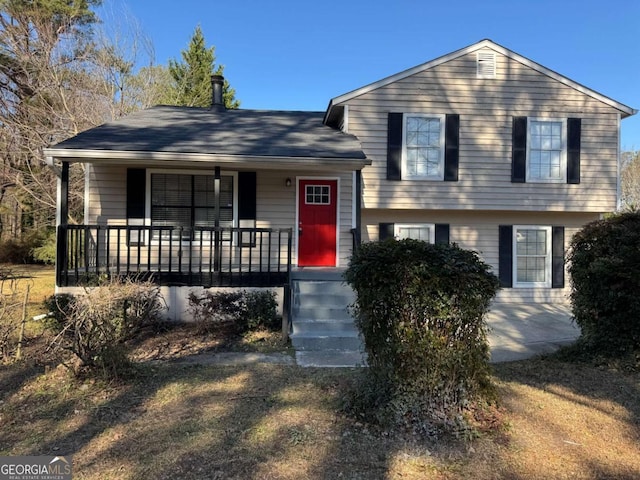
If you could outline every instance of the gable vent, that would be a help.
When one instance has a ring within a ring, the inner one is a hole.
[[[477,78],[496,78],[496,61],[495,52],[484,51],[482,52],[477,52]]]

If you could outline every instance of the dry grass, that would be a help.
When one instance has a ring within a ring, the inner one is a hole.
[[[640,379],[637,373],[624,373],[582,365],[564,364],[549,359],[500,365],[496,373],[502,399],[502,412],[509,427],[485,435],[469,445],[423,445],[378,433],[340,413],[341,396],[354,377],[353,370],[307,369],[277,365],[259,365],[238,367],[158,365],[142,367],[137,379],[116,386],[74,380],[61,368],[47,372],[21,364],[5,369],[0,376],[2,396],[0,407],[0,455],[72,453],[76,479],[212,478],[255,479],[411,478],[458,479],[549,479],[640,478],[640,406],[638,402]]]
[[[4,271],[9,271],[17,278],[19,291],[22,293],[26,292],[26,287],[29,286],[29,291],[28,314],[31,317],[39,314],[44,313],[43,301],[48,297],[54,293],[55,281],[55,271],[53,266],[37,265],[16,265],[0,264],[0,269]]]
[[[352,370],[308,369],[282,365],[222,366],[187,366],[170,363],[141,364],[137,378],[117,385],[73,379],[65,369],[24,362],[0,368],[0,455],[73,454],[76,479],[201,479],[482,479],[640,479],[640,373],[544,359],[496,365],[495,376],[501,396],[501,415],[504,425],[465,445],[425,445],[377,432],[340,413],[343,392],[353,383],[356,373]],[[275,336],[223,337],[196,337],[188,328],[174,329],[141,340],[133,347],[138,359],[167,359],[208,350],[240,350],[271,351],[279,349]],[[45,269],[31,272],[32,278],[52,279]]]

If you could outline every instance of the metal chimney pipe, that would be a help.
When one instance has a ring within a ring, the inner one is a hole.
[[[224,77],[221,75],[211,75],[212,93],[212,108],[224,107],[223,97],[223,93]]]

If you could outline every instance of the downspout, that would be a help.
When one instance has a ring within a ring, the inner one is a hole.
[[[54,158],[51,156],[46,156],[45,158],[45,162],[48,167],[55,173],[57,177],[60,177],[62,174],[60,167],[59,168],[56,164],[55,166]]]
[[[359,247],[361,243],[362,239],[362,223],[361,219],[362,199],[362,170],[357,170],[355,173],[355,177],[356,183],[355,187],[356,199],[356,206],[355,225],[357,236],[356,246]]]
[[[621,172],[622,168],[621,161],[621,114],[618,113],[617,118],[617,167],[616,190],[616,211],[620,211],[622,208],[622,199]]]

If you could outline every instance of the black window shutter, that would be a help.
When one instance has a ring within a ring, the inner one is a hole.
[[[450,240],[450,229],[449,224],[435,224],[435,244],[448,244]]]
[[[459,114],[447,114],[445,121],[445,144],[444,167],[444,181],[458,181],[459,149]]]
[[[564,227],[552,227],[552,288],[564,288]]]
[[[126,209],[126,215],[128,219],[138,219],[145,218],[146,177],[146,173],[145,169],[139,169],[129,168],[127,171],[127,186]]]
[[[527,117],[513,117],[512,136],[512,183],[525,183],[526,179],[526,164],[527,142]]]
[[[403,131],[403,113],[388,113],[388,120],[387,171],[387,180],[401,180],[401,170]]]
[[[256,172],[238,172],[238,220],[255,220],[257,217],[257,177]]]
[[[502,287],[510,288],[513,284],[513,226],[509,225],[499,225],[499,280]]]
[[[379,223],[379,240],[381,241],[385,240],[389,238],[394,238],[394,223]]]
[[[572,184],[580,184],[580,161],[581,139],[581,118],[567,118],[567,183]]]

